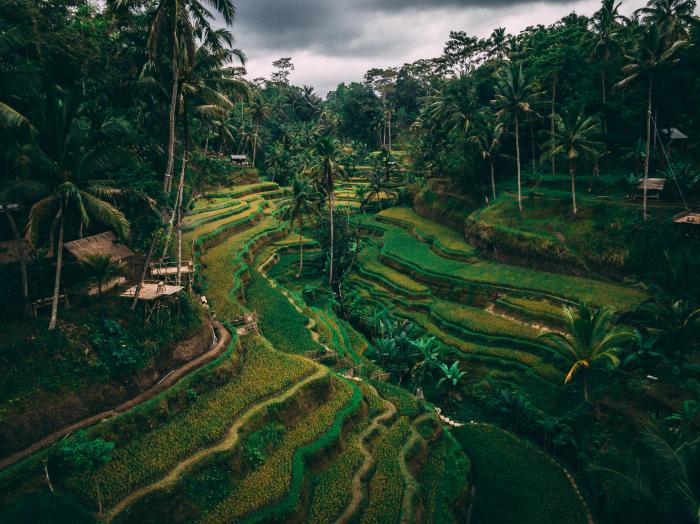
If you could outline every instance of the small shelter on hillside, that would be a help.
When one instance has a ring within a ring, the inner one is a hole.
[[[640,198],[643,194],[645,187],[647,191],[647,197],[659,200],[667,182],[665,178],[648,178],[640,180],[635,193],[634,198]]]
[[[250,165],[247,155],[243,154],[245,155],[230,155],[231,162],[235,165],[241,167],[246,167]]]
[[[64,248],[76,262],[81,263],[88,262],[93,256],[108,256],[111,263],[128,265],[133,264],[134,252],[120,241],[112,231],[107,231],[99,234],[75,240],[64,244]],[[86,287],[73,290],[78,293],[83,294],[94,295],[102,291],[111,289],[117,285],[122,283],[126,280],[124,276],[120,276],[102,283],[102,290],[99,289],[96,282],[89,281]]]
[[[138,294],[138,298],[144,305],[144,323],[147,324],[153,319],[159,321],[163,315],[170,315],[170,305],[175,303],[180,293],[184,288],[183,286],[169,285],[163,282],[143,282]],[[133,299],[139,285],[135,285],[120,294],[122,298]]]

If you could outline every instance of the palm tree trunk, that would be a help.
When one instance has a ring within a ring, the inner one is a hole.
[[[570,169],[569,167],[571,179],[572,201],[573,213],[575,216],[577,213],[576,197],[575,182],[575,161],[571,160],[570,163]]]
[[[493,198],[495,201],[496,197],[495,176],[494,167],[494,163],[492,159],[489,160],[490,168],[491,182]]]
[[[645,222],[647,219],[647,200],[648,194],[647,187],[647,183],[649,175],[650,157],[651,153],[650,149],[651,141],[651,123],[652,101],[652,79],[650,75],[648,86],[647,120],[646,131],[646,153],[644,175],[643,200],[643,218]]]
[[[27,315],[29,306],[28,295],[27,257],[25,246],[11,212],[6,206],[6,215],[11,231],[16,242],[20,260],[22,294],[24,303],[24,311]]]
[[[207,155],[209,139],[208,135],[206,139],[205,139],[204,156],[206,157]]]
[[[170,192],[173,171],[174,167],[175,133],[176,111],[178,92],[178,78],[179,74],[177,44],[177,36],[175,32],[173,35],[172,76],[172,86],[169,117],[169,128],[166,172],[164,179],[164,191],[166,194]]]
[[[185,150],[183,154],[181,171],[178,191],[177,214],[176,222],[177,224],[177,263],[176,284],[180,286],[181,278],[182,252],[182,232],[181,228],[182,220],[182,205],[184,184],[185,170],[187,159],[187,150]]]
[[[536,172],[536,168],[535,147],[535,139],[533,127],[532,120],[530,116],[528,116],[528,122],[530,130],[531,148],[532,170],[533,176]]]
[[[329,201],[330,223],[330,253],[329,276],[329,284],[332,289],[333,281],[333,274],[334,252],[334,192],[332,188],[329,192]]]
[[[299,269],[296,277],[299,278],[302,273],[303,267],[303,236],[302,232],[303,220],[301,213],[298,220],[299,234],[299,246],[300,250]]]
[[[519,120],[517,114],[515,116],[515,131],[516,153],[517,184],[517,191],[519,211],[521,212],[523,211],[521,190],[521,172],[520,155],[519,132]]]
[[[585,367],[583,371],[584,391],[584,399],[587,404],[589,402],[588,381],[588,372],[586,368]]]
[[[62,196],[61,200],[59,212],[60,217],[59,232],[57,250],[57,257],[55,278],[50,322],[48,328],[51,332],[55,329],[57,321],[58,306],[60,287],[62,264],[64,229],[64,215],[63,217],[64,206]]]
[[[553,140],[555,132],[555,111],[556,91],[558,79],[558,76],[554,75],[552,81],[552,99],[551,103],[550,126],[550,136]],[[551,167],[552,175],[556,175],[556,158],[553,154],[551,157]]]
[[[391,125],[391,114],[389,114],[388,119],[388,141],[389,151],[393,150],[392,149],[392,144]]]
[[[604,69],[601,73],[601,85],[602,93],[603,115],[602,120],[603,124],[604,134],[607,138],[607,123],[605,111],[606,107],[606,77]]]
[[[259,130],[259,124],[256,124],[256,128],[254,137],[253,138],[253,160],[252,158],[253,167],[255,167],[256,154],[257,146],[257,142]]]

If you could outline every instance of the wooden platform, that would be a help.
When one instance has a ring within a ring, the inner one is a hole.
[[[177,266],[173,267],[157,267],[151,268],[150,272],[152,276],[171,276],[177,274]],[[189,265],[184,265],[180,267],[180,271],[181,275],[190,274],[194,272],[193,266]]]
[[[674,216],[673,220],[675,223],[682,224],[700,225],[700,213],[685,212],[678,215]]]
[[[144,282],[139,295],[139,299],[149,301],[157,300],[157,299],[174,295],[180,292],[184,289],[184,286],[180,286],[154,283],[148,283]],[[129,298],[133,298],[136,292],[137,286],[133,286],[120,294],[121,297]]]

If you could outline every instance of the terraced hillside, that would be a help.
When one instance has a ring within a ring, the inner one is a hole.
[[[369,344],[348,322],[337,317],[331,304],[307,306],[298,290],[283,288],[265,272],[281,259],[297,260],[298,235],[278,219],[283,189],[259,185],[220,192],[196,203],[186,221],[186,238],[196,251],[202,286],[214,314],[232,330],[232,342],[219,358],[182,379],[151,400],[30,457],[0,472],[0,522],[8,522],[32,509],[37,500],[50,500],[50,490],[61,491],[72,514],[114,522],[258,522],[262,521],[359,522],[460,521],[466,510],[470,463],[459,446],[442,427],[433,411],[404,390],[364,376],[348,378],[342,373],[348,368],[364,364],[369,371],[377,368],[362,356]],[[85,469],[79,465],[57,468],[70,463],[66,445],[75,439],[113,444],[108,460]],[[441,488],[437,504],[428,491],[437,489],[435,472],[446,472],[459,481]],[[232,324],[252,310],[257,314],[257,328]],[[315,241],[301,238],[313,257]],[[435,445],[442,453],[429,453]]]

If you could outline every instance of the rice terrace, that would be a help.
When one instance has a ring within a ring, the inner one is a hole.
[[[342,2],[338,0],[3,0],[0,4],[0,524],[109,523],[578,524],[700,524],[700,21],[695,0],[569,0]]]

